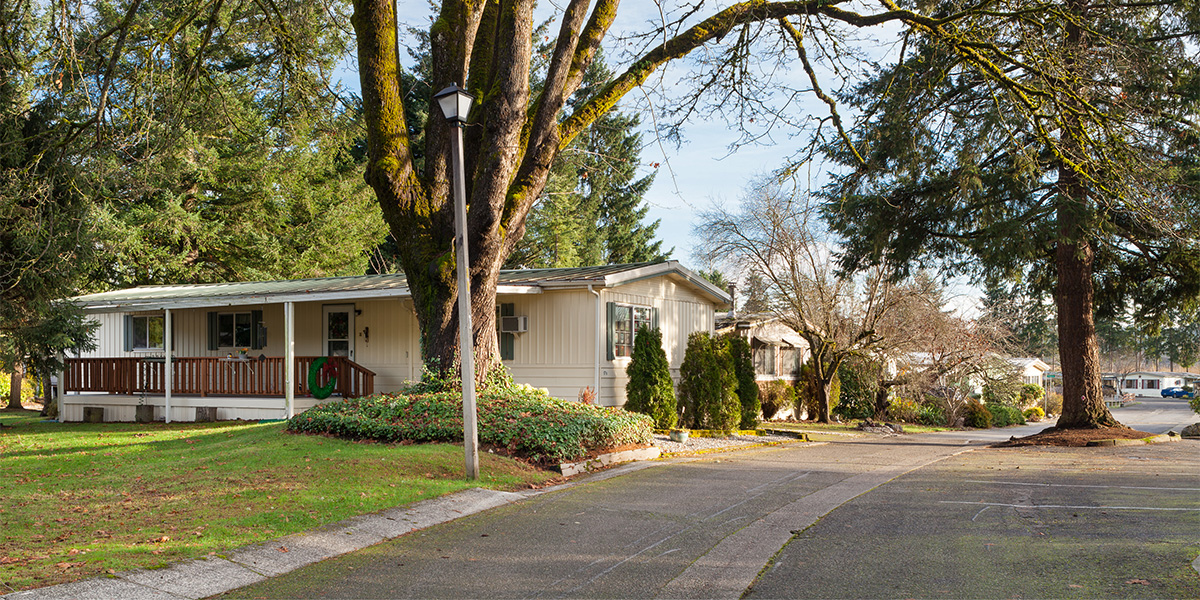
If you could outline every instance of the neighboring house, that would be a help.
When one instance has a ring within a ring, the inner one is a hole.
[[[65,421],[82,421],[85,407],[104,407],[106,421],[132,421],[137,404],[155,405],[155,418],[171,421],[192,421],[198,408],[216,408],[216,419],[285,419],[320,402],[310,394],[310,373],[315,390],[348,397],[398,389],[406,382],[420,380],[422,369],[418,325],[404,274],[388,274],[300,280],[139,287],[73,298],[98,323],[97,350],[66,359],[60,413]],[[547,389],[557,398],[576,399],[581,388],[593,387],[602,406],[624,404],[626,372],[638,325],[659,325],[673,375],[676,379],[690,332],[714,330],[714,311],[729,308],[728,294],[674,261],[578,268],[501,271],[497,289],[500,355],[516,381]],[[311,367],[324,356],[327,364],[321,369]]]
[[[808,358],[807,344],[794,330],[781,322],[778,316],[771,313],[758,313],[734,316],[717,315],[716,330],[718,334],[737,335],[748,340],[751,348],[757,381],[767,381],[780,380],[795,382],[799,375],[800,367]]]
[[[1102,373],[1102,384],[1106,387],[1112,387],[1119,390],[1120,394],[1130,394],[1136,397],[1161,397],[1161,390],[1166,388],[1188,386],[1193,385],[1200,379],[1200,375],[1190,373],[1147,371],[1137,371],[1126,373]]]
[[[1023,384],[1035,384],[1045,389],[1046,385],[1046,374],[1050,368],[1048,364],[1037,358],[1005,358],[1017,371]]]

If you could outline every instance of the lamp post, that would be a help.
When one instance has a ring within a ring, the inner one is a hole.
[[[463,404],[464,444],[466,478],[474,480],[479,478],[474,358],[468,264],[468,249],[466,237],[466,202],[463,142],[463,129],[474,96],[453,84],[434,95],[441,108],[446,119],[452,124],[451,145],[454,199],[455,203],[455,249],[457,260],[457,271],[461,377]]]

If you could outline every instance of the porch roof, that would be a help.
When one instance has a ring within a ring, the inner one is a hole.
[[[74,297],[70,299],[86,311],[93,313],[230,306],[291,302],[332,301],[394,297],[407,297],[411,296],[405,274],[398,273],[309,279],[195,284],[142,286]],[[729,304],[730,298],[725,292],[674,261],[573,268],[503,270],[499,274],[497,293],[501,295],[540,293],[546,289],[583,288],[589,286],[612,287],[652,277],[669,276],[711,298],[718,309]]]

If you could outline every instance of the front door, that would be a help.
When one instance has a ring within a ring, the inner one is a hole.
[[[355,332],[354,323],[355,309],[353,303],[343,305],[324,305],[323,310],[323,346],[325,356],[339,356],[354,360],[354,342]]]

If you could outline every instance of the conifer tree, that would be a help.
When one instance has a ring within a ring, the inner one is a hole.
[[[753,429],[758,426],[761,406],[752,353],[749,342],[740,336],[729,337],[728,342],[732,365],[737,383],[737,394],[741,407],[740,429],[747,430]]]
[[[675,392],[670,373],[670,367],[662,343],[661,330],[643,325],[636,333],[631,360],[626,372],[629,379],[626,385],[626,402],[624,409],[648,415],[654,420],[656,429],[669,429],[675,427],[678,418]]]

